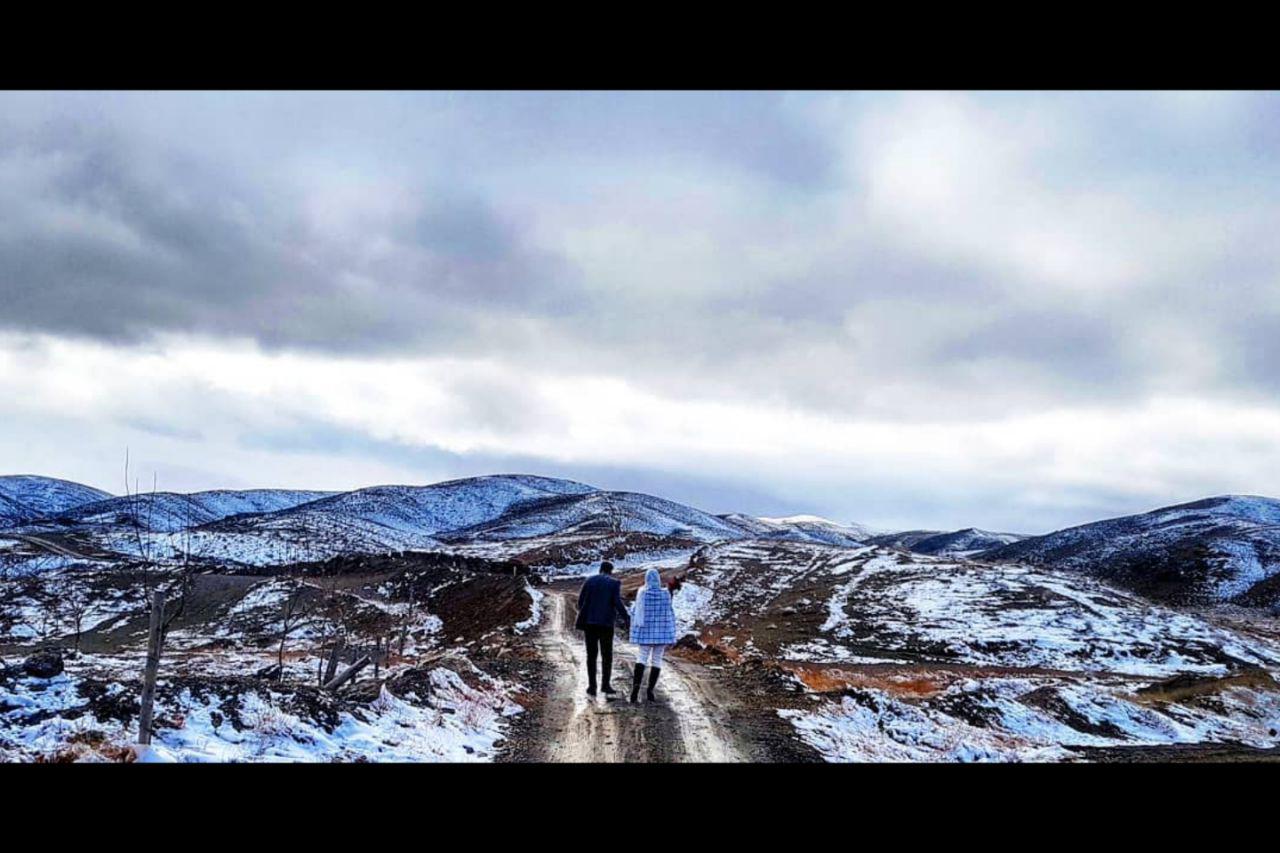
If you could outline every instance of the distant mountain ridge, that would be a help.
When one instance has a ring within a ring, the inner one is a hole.
[[[524,504],[486,523],[453,531],[450,538],[489,539],[527,538],[555,533],[597,532],[602,533],[645,533],[708,541],[741,536],[742,530],[719,517],[695,508],[646,494],[598,490],[588,493],[557,496]]]
[[[332,492],[273,489],[249,489],[245,490],[213,490],[189,493],[159,492],[145,492],[129,496],[113,497],[80,505],[65,511],[46,515],[42,520],[47,522],[90,524],[132,524],[134,517],[147,529],[158,532],[170,532],[197,527],[237,515],[273,512],[332,496]]]
[[[911,546],[911,550],[917,553],[933,555],[967,555],[1019,541],[1028,537],[1018,534],[986,531],[971,527],[946,533],[942,533],[918,540]]]
[[[842,524],[820,517],[809,515],[800,515],[785,517],[757,517],[740,514],[728,514],[720,517],[737,526],[754,538],[775,539],[850,547],[858,547],[873,538],[875,532],[861,525],[853,524]]]
[[[1227,603],[1280,610],[1280,501],[1260,496],[1223,495],[1030,537],[971,528],[952,531],[910,530],[888,533],[808,515],[762,518],[739,513],[714,514],[654,495],[602,489],[576,481],[530,475],[510,474],[466,478],[425,485],[382,485],[342,492],[273,489],[215,490],[185,494],[167,492],[121,497],[68,481],[29,475],[0,477],[0,528],[72,531],[105,552],[129,553],[137,539],[130,532],[135,517],[156,535],[192,530],[204,557],[260,565],[296,559],[403,550],[457,550],[518,558],[535,566],[584,566],[603,557],[635,561],[648,558],[674,560],[703,544],[728,541],[770,540],[848,548],[883,545],[931,556],[1033,564],[1092,575],[1166,603],[1197,605]]]
[[[597,492],[595,487],[573,481],[525,475],[492,475],[447,481],[423,486],[388,485],[369,487],[336,494],[314,502],[285,509],[261,520],[263,524],[306,522],[324,517],[343,517],[395,530],[431,535],[466,528],[494,520],[518,504],[551,497],[576,496]]]
[[[112,497],[109,493],[89,486],[65,480],[35,475],[2,475],[0,479],[0,524],[11,525],[21,523],[52,514],[62,512],[77,506]]]
[[[1259,496],[1223,495],[1158,509],[1148,512],[1085,524],[986,550],[977,556],[985,560],[1025,562],[1082,572],[1108,580],[1164,602],[1183,604],[1237,603],[1252,606],[1280,606],[1280,501]]]
[[[1020,534],[987,531],[971,527],[953,531],[909,530],[874,536],[869,541],[873,544],[904,549],[917,553],[938,556],[970,556],[986,550],[1019,541],[1028,537]]]

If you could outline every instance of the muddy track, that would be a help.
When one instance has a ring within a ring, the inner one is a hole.
[[[80,552],[68,547],[60,542],[47,538],[28,534],[6,533],[7,537],[22,541],[31,546],[58,556],[63,556],[71,559],[86,560],[98,559],[99,555],[93,555]]]
[[[572,595],[558,590],[547,595],[546,612],[537,642],[541,654],[554,670],[551,693],[540,715],[540,753],[532,759],[554,762],[740,762],[748,759],[750,748],[735,741],[725,712],[729,701],[697,665],[686,661],[665,660],[657,690],[658,702],[645,702],[643,689],[639,704],[627,702],[633,661],[625,643],[615,642],[613,685],[619,692],[616,702],[586,695],[587,680],[584,643],[573,627],[577,607]]]

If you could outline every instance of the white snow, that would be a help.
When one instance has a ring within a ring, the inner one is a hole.
[[[537,627],[540,623],[542,615],[542,610],[541,603],[544,597],[544,593],[534,587],[526,581],[526,588],[531,600],[531,614],[529,618],[515,625],[514,627],[517,633],[523,633],[527,630]]]
[[[238,709],[245,726],[237,731],[220,699],[212,695],[200,700],[184,690],[175,706],[158,702],[157,715],[178,721],[178,728],[160,728],[150,750],[141,750],[137,760],[185,762],[443,761],[479,762],[492,760],[507,719],[522,709],[507,698],[510,686],[478,674],[481,687],[471,687],[453,669],[438,667],[429,671],[430,697],[399,697],[385,687],[376,701],[339,714],[338,725],[330,729],[319,722],[285,710],[282,695],[266,687],[241,693]],[[129,747],[137,732],[114,723],[96,721],[90,713],[73,718],[66,711],[80,704],[75,679],[65,674],[50,680],[19,678],[8,688],[0,687],[0,730],[0,760],[28,761],[78,747],[69,744],[73,737],[97,730],[118,747]],[[102,760],[100,753],[82,748],[83,760]],[[40,722],[23,723],[35,712]]]
[[[1060,684],[1053,688],[1060,702],[1099,732],[1082,731],[1067,725],[1042,709],[1018,700],[1045,683],[1024,678],[970,680],[953,686],[933,700],[903,700],[881,690],[860,688],[836,701],[824,700],[812,711],[780,709],[779,714],[793,723],[800,736],[830,761],[1059,761],[1071,757],[1070,746],[1122,746],[1205,743],[1236,743],[1262,748],[1280,746],[1280,739],[1271,733],[1280,725],[1280,691],[1233,688],[1222,691],[1215,704],[1193,705],[1142,702],[1126,689],[1087,683]],[[990,722],[980,727],[947,713],[947,700],[966,699],[987,713]]]
[[[676,619],[678,636],[689,633],[696,633],[695,626],[709,612],[709,606],[713,597],[713,589],[686,580],[673,597],[673,607]]]

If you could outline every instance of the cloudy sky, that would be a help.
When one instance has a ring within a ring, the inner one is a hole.
[[[52,474],[120,492],[124,453],[163,489],[265,486],[341,488],[502,472],[540,473],[664,495],[718,512],[815,513],[887,527],[981,527],[1032,532],[1225,492],[1280,495],[1280,97],[1269,94],[1157,93],[917,93],[3,93],[0,105],[0,472]]]

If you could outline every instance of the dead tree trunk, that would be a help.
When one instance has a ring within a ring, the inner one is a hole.
[[[409,586],[409,599],[407,612],[402,622],[399,640],[399,655],[404,655],[410,627],[414,619],[415,611],[415,594],[412,585]]]
[[[358,660],[336,677],[324,685],[324,689],[331,691],[335,691],[352,678],[362,669],[369,664],[371,660],[370,656],[365,655]]]
[[[161,590],[156,590],[153,595],[149,624],[148,646],[144,672],[143,686],[140,698],[139,728],[138,743],[145,745],[150,744],[151,740],[155,689],[156,685],[161,649],[163,614],[165,606],[165,593]]]
[[[323,677],[321,681],[322,686],[333,680],[336,674],[339,661],[341,654],[345,647],[345,638],[339,635],[336,639],[325,669]]]

